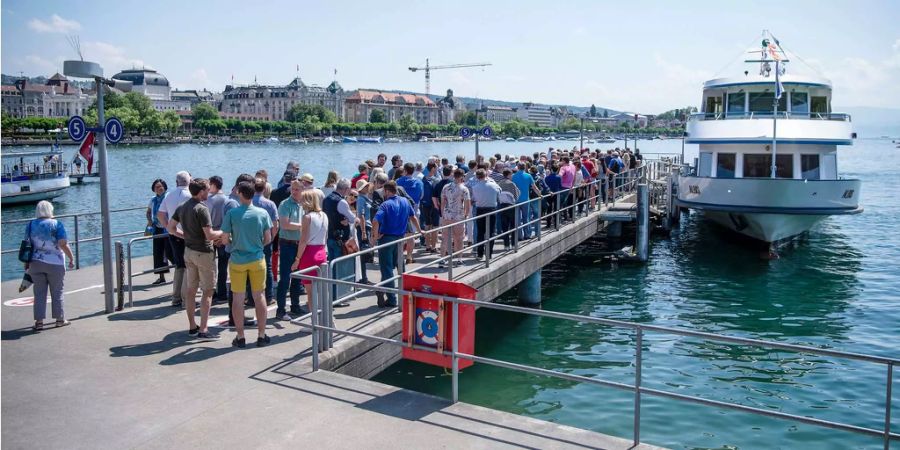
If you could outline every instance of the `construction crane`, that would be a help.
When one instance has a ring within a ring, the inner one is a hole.
[[[421,70],[425,70],[426,90],[426,95],[430,94],[430,72],[431,70],[459,68],[478,67],[490,66],[492,63],[479,63],[457,64],[434,66],[430,66],[429,59],[426,59],[426,63],[425,67],[409,67],[410,72],[415,72]]]

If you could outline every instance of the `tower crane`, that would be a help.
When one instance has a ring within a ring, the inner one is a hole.
[[[423,67],[410,67],[408,68],[412,73],[421,70],[425,70],[426,90],[426,95],[430,94],[430,70],[449,69],[457,68],[480,67],[489,66],[493,64],[489,63],[478,63],[456,64],[434,66],[430,66],[429,59],[426,59],[426,65]]]

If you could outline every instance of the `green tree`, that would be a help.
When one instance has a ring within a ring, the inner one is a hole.
[[[175,133],[180,128],[182,124],[181,119],[178,113],[172,110],[169,110],[162,113],[161,118],[162,124],[162,128],[169,133]]]
[[[375,109],[370,112],[369,121],[371,123],[384,123],[386,120],[385,113],[381,110]]]
[[[126,133],[139,133],[142,129],[142,121],[136,112],[128,106],[121,106],[112,108],[105,111],[105,118],[117,117],[122,123]],[[92,121],[96,124],[96,116]]]
[[[597,109],[595,105],[593,104],[592,104],[589,111],[589,116],[592,117],[596,117],[597,113]]]
[[[336,122],[337,118],[333,112],[321,105],[296,104],[290,108],[286,114],[287,120],[296,123],[309,121],[311,118],[313,122],[331,123]]]
[[[603,117],[606,118],[610,117],[609,116],[609,111],[605,109],[604,110]]]
[[[404,114],[398,119],[399,130],[404,133],[414,133],[418,131],[418,127],[417,123],[415,119],[412,115],[408,114]]]
[[[206,103],[201,103],[193,107],[192,112],[195,121],[204,120],[213,120],[218,118],[218,113],[215,108],[210,105]]]

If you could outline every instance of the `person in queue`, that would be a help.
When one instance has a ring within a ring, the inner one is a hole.
[[[327,261],[327,253],[326,246],[328,230],[328,217],[322,210],[320,197],[314,190],[304,190],[300,196],[300,205],[304,212],[301,222],[299,243],[296,254],[298,255],[293,262],[291,269],[297,271],[319,266]],[[312,312],[312,292],[310,280],[303,280],[302,284],[307,285],[307,309],[304,313]],[[318,269],[308,272],[312,275],[318,275]]]
[[[161,205],[167,194],[168,189],[167,184],[163,179],[157,178],[151,185],[151,189],[154,194],[148,205],[147,212],[147,226],[148,230],[152,236],[159,236],[168,234],[165,227],[161,226],[157,214]],[[168,261],[173,261],[172,250],[167,237],[154,237],[152,246],[154,266],[154,272],[160,276],[151,284],[155,285],[164,284],[166,281],[165,274],[169,273],[168,267]]]
[[[399,249],[395,246],[390,244],[403,238],[411,221],[416,232],[421,232],[420,226],[412,206],[406,199],[399,196],[397,184],[391,180],[383,185],[384,200],[373,219],[371,239],[373,244],[386,246],[378,250],[379,263],[381,274],[381,281],[380,286],[393,288],[395,285],[393,281],[387,281],[394,277],[394,268],[397,267]],[[378,307],[397,307],[397,295],[389,292],[383,301],[384,296],[378,296]]]
[[[162,202],[157,213],[158,223],[163,227],[168,229],[168,220],[177,208],[192,197],[188,190],[188,186],[191,180],[191,175],[185,171],[181,171],[176,174],[176,189],[168,194]],[[169,233],[169,239],[175,271],[173,281],[173,292],[171,306],[179,308],[183,306],[182,287],[185,268],[184,257],[184,251],[185,247],[184,240]]]
[[[278,213],[280,223],[279,232],[279,271],[280,275],[277,286],[276,299],[276,318],[288,321],[292,320],[286,309],[287,294],[290,293],[291,305],[290,310],[291,314],[298,315],[303,314],[299,302],[302,284],[300,280],[294,279],[290,276],[292,266],[297,256],[302,230],[302,220],[304,213],[301,203],[303,190],[303,183],[299,180],[293,180],[290,185],[290,196],[280,203]]]

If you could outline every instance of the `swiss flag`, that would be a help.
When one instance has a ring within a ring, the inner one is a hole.
[[[87,172],[88,174],[92,173],[93,154],[94,132],[88,132],[85,138],[80,147],[79,152],[82,158],[86,159],[87,165]]]

